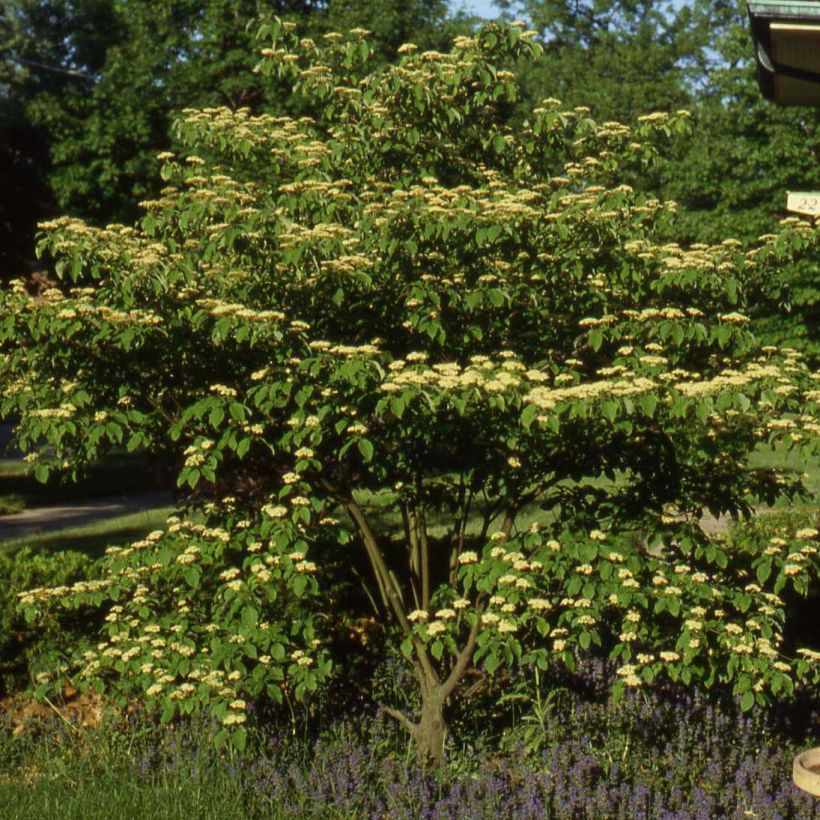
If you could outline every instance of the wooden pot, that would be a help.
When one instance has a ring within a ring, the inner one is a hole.
[[[793,764],[793,781],[800,789],[816,797],[820,797],[820,747],[804,752],[796,757]]]

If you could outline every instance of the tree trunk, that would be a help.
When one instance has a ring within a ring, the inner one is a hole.
[[[444,759],[444,745],[446,737],[446,724],[443,713],[446,697],[440,684],[428,685],[422,684],[422,702],[420,719],[415,723],[399,710],[387,707],[386,712],[405,727],[413,739],[419,764],[425,767],[436,769],[440,768]]]
[[[412,732],[416,746],[419,762],[436,769],[440,768],[443,762],[446,733],[446,724],[443,711],[445,699],[439,685],[422,694],[422,704],[420,720],[415,724]]]
[[[478,613],[465,644],[458,654],[451,670],[443,682],[430,662],[423,646],[416,645],[417,656],[415,670],[421,696],[421,713],[419,721],[415,723],[399,710],[387,707],[386,712],[402,724],[412,736],[416,746],[417,756],[421,764],[437,769],[441,767],[444,757],[444,746],[447,730],[444,714],[444,708],[448,699],[454,692],[469,667],[481,625],[484,603],[480,603]]]

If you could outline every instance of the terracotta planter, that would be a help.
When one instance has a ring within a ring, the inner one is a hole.
[[[793,781],[800,789],[814,796],[820,797],[820,747],[807,751],[797,756],[794,761],[793,768]]]

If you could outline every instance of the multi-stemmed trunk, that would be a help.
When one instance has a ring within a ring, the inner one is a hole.
[[[420,716],[416,722],[397,709],[386,708],[386,712],[402,724],[413,738],[419,761],[424,766],[439,768],[443,762],[446,733],[445,707],[470,665],[480,629],[485,602],[477,599],[475,616],[464,644],[447,662],[434,662],[420,636],[415,633],[405,605],[406,594],[393,571],[389,568],[377,538],[364,513],[351,494],[343,494],[326,478],[321,482],[346,508],[358,531],[370,563],[382,607],[386,616],[391,615],[411,645],[421,701]],[[423,509],[403,510],[407,541],[410,576],[410,590],[417,609],[429,613],[431,594],[431,554],[427,532],[426,517]],[[449,566],[450,582],[454,582],[458,564],[456,555],[445,554]],[[467,520],[466,512],[461,518],[457,529],[461,537],[455,541],[463,547],[463,533]],[[503,526],[507,534],[512,523],[511,519]]]

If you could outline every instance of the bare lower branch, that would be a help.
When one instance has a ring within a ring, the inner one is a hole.
[[[470,664],[480,630],[481,626],[483,606],[477,606],[476,619],[472,626],[465,645],[459,653],[455,663],[449,675],[443,683],[441,688],[443,697],[446,698],[453,692]]]
[[[345,507],[353,520],[365,547],[384,607],[388,610],[393,610],[397,619],[406,633],[410,633],[409,624],[404,617],[403,609],[397,596],[391,595],[395,590],[375,535],[370,527],[362,510],[352,497],[346,496],[338,491],[328,480],[324,478],[320,480],[323,486],[331,492]]]
[[[469,515],[473,494],[472,488],[467,488],[462,475],[459,495],[458,514],[451,537],[451,550],[449,568],[449,580],[451,585],[455,585],[459,568],[458,557],[463,552]]]
[[[353,498],[340,493],[325,477],[319,481],[329,491],[344,505],[354,522],[363,542],[386,609],[393,612],[395,619],[406,636],[411,639],[417,660],[425,675],[431,680],[438,682],[439,678],[421,641],[413,633],[412,626],[407,617],[402,599],[400,585],[387,565],[376,538],[362,510]]]
[[[400,711],[391,707],[382,706],[384,712],[399,722],[409,731],[411,735],[415,735],[417,732],[417,726],[409,718]]]
[[[430,554],[425,512],[423,506],[417,519],[419,528],[420,556],[421,564],[422,596],[422,609],[427,610],[430,603],[431,591],[430,568]]]
[[[410,557],[411,583],[411,588],[414,602],[416,609],[422,609],[416,565],[416,559],[415,538],[411,527],[410,514],[406,503],[400,502],[400,508],[405,538],[405,542],[408,547]]]
[[[517,505],[512,506],[506,511],[504,520],[501,527],[501,530],[508,539],[511,535],[517,513],[519,509]]]

